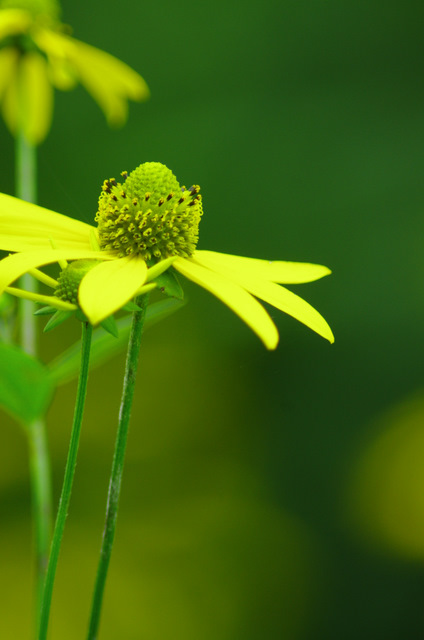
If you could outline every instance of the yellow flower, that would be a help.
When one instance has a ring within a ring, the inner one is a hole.
[[[124,63],[107,53],[75,39],[66,33],[66,27],[58,21],[59,8],[54,0],[1,0],[0,5],[0,101],[3,117],[13,136],[21,128],[30,144],[39,144],[46,136],[51,124],[53,105],[53,87],[63,90],[71,89],[80,81],[101,108],[111,126],[120,126],[125,122],[127,115],[127,103],[129,99],[139,101],[149,98],[149,90],[143,78]]]
[[[75,309],[77,304],[92,324],[98,324],[130,301],[135,295],[161,285],[159,277],[164,271],[172,273],[176,271],[213,294],[237,314],[261,339],[268,349],[274,349],[278,342],[277,327],[257,298],[292,316],[331,342],[335,341],[332,332],[326,321],[312,306],[280,284],[295,284],[313,281],[331,273],[327,267],[314,264],[261,260],[196,249],[199,222],[202,214],[200,187],[194,186],[189,189],[180,186],[172,172],[160,163],[145,163],[130,174],[123,172],[123,185],[112,179],[104,181],[96,218],[98,228],[0,193],[0,249],[16,253],[0,261],[0,290],[23,296],[31,295],[9,286],[27,271],[42,279],[44,275],[37,267],[58,261],[64,269],[59,279],[61,286],[52,278],[42,280],[56,290],[47,303],[65,309]],[[64,260],[74,260],[67,268]]]

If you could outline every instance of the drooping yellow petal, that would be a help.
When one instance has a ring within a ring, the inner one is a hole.
[[[173,267],[186,277],[206,289],[221,300],[241,318],[259,337],[268,349],[275,349],[278,343],[278,332],[269,315],[259,302],[241,287],[232,281],[196,263],[190,259],[178,258],[173,262]]]
[[[137,291],[145,282],[147,274],[147,266],[144,260],[139,256],[131,256],[100,264],[90,270],[84,277],[80,285],[78,295],[81,308],[94,326],[118,310],[134,297]]]
[[[21,99],[23,103],[21,107],[23,122],[23,130],[28,141],[33,144],[36,145],[43,141],[50,128],[51,124],[53,109],[53,90],[49,78],[47,62],[43,56],[34,51],[24,55],[19,68],[20,80]]]
[[[320,335],[328,340],[332,343],[334,342],[334,336],[328,324],[322,316],[311,305],[301,298],[281,285],[254,277],[249,274],[236,273],[228,270],[228,273],[220,272],[255,296],[293,317],[307,326]]]
[[[331,273],[330,269],[322,265],[298,262],[280,261],[270,261],[226,254],[210,251],[198,250],[194,252],[193,259],[200,264],[215,271],[226,272],[230,270],[237,273],[248,274],[262,280],[285,284],[291,284],[311,282],[321,278]]]
[[[91,258],[99,260],[109,260],[110,258],[106,252],[94,252],[90,250],[56,250],[50,249],[48,250],[30,251],[22,253],[17,253],[9,256],[0,261],[0,293],[9,285],[25,273],[37,267],[53,263],[63,259],[75,260]]]
[[[0,194],[0,249],[8,251],[24,251],[34,249],[51,249],[51,238],[58,249],[78,249],[82,250],[91,249],[90,240],[90,233],[93,226],[5,194]]]
[[[62,56],[50,55],[48,59],[48,67],[50,82],[58,89],[64,91],[68,91],[74,88],[77,83],[77,78],[69,62]]]
[[[5,9],[0,11],[0,40],[8,36],[21,34],[27,30],[32,21],[31,15],[26,11],[19,9]]]
[[[1,104],[1,109],[4,120],[8,128],[12,135],[15,135],[18,129],[20,113],[18,94],[19,64],[18,60],[14,73],[10,76],[7,84],[4,88],[2,101]]]
[[[149,98],[149,90],[143,78],[131,68],[116,58],[105,52],[65,35],[46,30],[41,30],[33,36],[38,45],[47,55],[51,59],[60,57],[67,60],[74,73],[103,110],[109,123],[113,125],[119,125],[124,123],[127,115],[127,99],[142,100]]]
[[[8,86],[16,72],[16,70],[19,54],[15,47],[5,47],[0,50],[0,103],[7,89]]]

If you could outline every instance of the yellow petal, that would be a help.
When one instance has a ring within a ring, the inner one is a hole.
[[[15,73],[19,55],[15,47],[5,47],[0,50],[0,103],[5,92]]]
[[[322,316],[308,303],[298,296],[287,289],[275,283],[253,277],[248,274],[244,275],[232,272],[229,270],[227,275],[232,280],[241,286],[255,296],[268,303],[298,320],[332,343],[334,342],[334,336],[328,324]]]
[[[4,88],[1,106],[3,118],[9,130],[14,137],[17,133],[19,122],[19,110],[18,89],[19,67],[19,61],[17,61],[15,72],[10,76],[7,84]]]
[[[27,30],[32,21],[31,15],[26,11],[18,9],[5,9],[0,11],[0,40],[8,36],[21,34]]]
[[[62,57],[51,55],[48,59],[48,65],[49,78],[53,86],[62,91],[68,91],[74,88],[77,83],[77,79],[71,65],[70,65],[68,61]]]
[[[23,57],[20,66],[20,85],[22,104],[23,129],[26,137],[29,142],[36,145],[43,141],[50,128],[53,110],[53,90],[49,78],[47,62],[43,56],[34,51],[26,53]]]
[[[251,275],[257,278],[274,282],[286,284],[291,284],[311,282],[321,278],[331,273],[330,269],[322,265],[306,263],[282,261],[270,261],[232,255],[209,251],[195,251],[193,257],[198,263],[211,269],[222,272],[230,269],[234,272]]]
[[[132,256],[106,262],[98,265],[89,271],[84,277],[79,288],[79,301],[81,308],[94,326],[118,310],[134,297],[137,291],[145,282],[147,274],[147,266],[144,260],[139,256]]]
[[[73,60],[79,66],[89,66],[104,78],[106,78],[109,89],[114,90],[121,95],[129,98],[133,100],[144,100],[148,98],[150,94],[147,84],[139,74],[126,64],[120,60],[106,52],[75,39],[68,38],[74,46],[73,53]]]
[[[9,285],[25,273],[37,267],[56,262],[66,259],[73,260],[90,258],[104,260],[111,259],[105,252],[94,252],[90,250],[83,251],[81,250],[51,250],[31,251],[11,255],[0,261],[0,293]]]
[[[90,234],[92,226],[69,217],[4,194],[0,194],[0,249],[8,251],[22,251],[34,249],[51,249],[50,239],[52,239],[58,249],[78,249],[82,250],[91,249],[90,240]]]
[[[127,99],[142,100],[149,98],[149,90],[143,78],[131,68],[116,58],[105,52],[65,35],[41,29],[34,37],[39,47],[46,53],[50,60],[60,57],[67,61],[74,74],[86,88],[104,112],[109,123],[113,125],[120,125],[124,123],[127,115]]]
[[[173,262],[173,267],[186,277],[206,289],[221,300],[241,318],[259,337],[268,349],[275,349],[278,343],[278,332],[270,317],[261,304],[241,287],[223,276],[209,270],[189,259],[178,258]]]

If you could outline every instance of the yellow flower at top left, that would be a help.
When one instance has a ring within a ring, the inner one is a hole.
[[[31,144],[36,145],[42,142],[50,129],[53,110],[53,89],[69,90],[79,82],[84,86],[101,108],[110,126],[120,126],[125,123],[127,116],[128,100],[141,101],[149,98],[149,90],[143,78],[126,64],[107,53],[73,38],[68,34],[69,28],[59,22],[60,7],[55,0],[0,0],[0,106],[3,117],[13,136],[20,130]]]

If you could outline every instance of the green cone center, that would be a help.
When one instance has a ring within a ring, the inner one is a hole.
[[[152,162],[143,164],[129,174],[122,172],[123,182],[119,183],[114,179],[106,180],[103,185],[96,218],[101,249],[115,252],[118,257],[133,255],[139,255],[147,261],[152,260],[157,261],[173,256],[190,257],[196,248],[198,237],[198,228],[202,212],[200,189],[197,185],[188,189],[181,187],[173,173],[164,164]]]
[[[62,270],[58,278],[58,284],[54,292],[56,297],[67,302],[78,305],[78,289],[81,281],[88,272],[102,261],[90,259],[72,261],[64,270]]]

